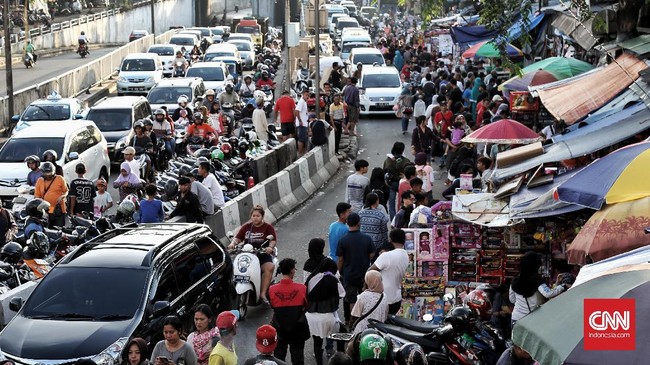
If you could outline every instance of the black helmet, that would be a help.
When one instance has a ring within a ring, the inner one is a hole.
[[[398,365],[426,365],[428,364],[426,356],[423,350],[420,345],[413,343],[409,343],[401,346],[397,351],[395,355],[395,360]]]
[[[196,179],[199,179],[200,177],[198,168],[193,168],[191,171],[192,176]]]
[[[178,176],[184,176],[191,172],[191,167],[187,165],[182,165],[178,170]]]
[[[133,130],[135,130],[139,127],[144,129],[144,123],[142,119],[140,119],[135,122],[134,122],[133,126]]]
[[[210,149],[206,148],[201,148],[194,152],[194,157],[205,157],[209,158],[210,156]]]
[[[31,155],[27,157],[26,157],[24,161],[26,163],[36,163],[36,166],[39,167],[40,165],[40,161],[41,161],[39,157],[35,155]]]
[[[50,204],[46,201],[39,198],[35,198],[28,202],[25,207],[26,213],[30,216],[40,218],[42,218],[45,212],[49,210]]]
[[[202,162],[210,162],[210,159],[208,157],[200,156],[202,157],[198,157],[196,161],[195,166],[199,166]],[[209,156],[211,157],[211,153]]]
[[[16,263],[20,261],[22,257],[22,246],[16,242],[9,242],[3,246],[0,252],[0,260],[5,262],[12,263]]]
[[[467,326],[471,326],[470,319],[474,319],[474,314],[470,308],[462,306],[457,306],[450,311],[446,316],[444,320],[447,323],[451,324],[455,328],[462,328]]]
[[[42,232],[33,232],[27,243],[27,246],[31,252],[36,258],[40,258],[45,257],[48,253],[50,248],[49,245],[49,240],[47,236]]]
[[[49,161],[48,158],[48,157],[52,157],[54,161],[58,160],[58,156],[57,152],[51,149],[45,151],[42,156],[41,161]]]
[[[174,180],[170,180],[166,182],[164,189],[167,199],[172,199],[177,195],[178,191],[178,182]]]
[[[145,118],[143,124],[146,126],[153,126],[153,123],[151,119],[147,118]]]
[[[48,161],[49,162],[44,162],[41,167],[41,171],[44,175],[53,174],[54,174],[55,171],[54,164]]]
[[[203,121],[203,114],[200,112],[197,112],[193,113],[193,119],[198,119],[202,121]]]

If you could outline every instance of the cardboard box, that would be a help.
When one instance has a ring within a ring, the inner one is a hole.
[[[512,149],[498,153],[496,158],[497,166],[502,167],[513,165],[521,162],[533,157],[535,157],[543,154],[544,150],[541,142],[536,142],[531,144]]]

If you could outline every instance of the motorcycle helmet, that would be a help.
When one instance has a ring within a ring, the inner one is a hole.
[[[446,316],[444,320],[447,323],[451,324],[455,328],[462,328],[470,325],[470,320],[474,318],[474,314],[470,308],[462,306],[457,306],[452,309]]]
[[[252,78],[250,74],[246,74],[248,75],[244,76],[244,80],[248,79],[252,81]]]
[[[40,165],[40,161],[41,161],[39,157],[35,155],[31,155],[27,157],[26,157],[24,161],[27,164],[32,163],[36,163],[36,167],[39,167]]]
[[[268,66],[270,66],[272,62],[271,59],[266,59],[264,63]]]
[[[382,336],[374,334],[369,334],[362,337],[359,344],[359,361],[374,360],[381,360],[385,361],[388,355],[388,351],[389,347],[387,342]]]
[[[476,314],[483,319],[490,319],[490,312],[492,307],[491,302],[487,293],[479,289],[475,289],[468,294],[464,299],[465,302],[468,307],[475,311]]]
[[[178,170],[178,176],[184,176],[191,172],[191,167],[187,165],[182,165]]]
[[[231,82],[227,82],[225,86],[226,93],[227,92],[232,92],[234,88],[233,84]]]
[[[238,145],[240,153],[243,153],[247,151],[249,147],[249,145],[248,141],[244,140],[241,140]]]
[[[231,150],[232,152],[232,147],[230,143],[226,142],[225,142],[221,144],[221,151],[225,154],[230,154]]]
[[[54,164],[50,162],[44,162],[41,167],[41,171],[43,174],[44,175],[49,175],[54,174],[55,171]]]
[[[497,292],[495,288],[492,285],[488,284],[482,284],[478,286],[477,285],[476,290],[481,290],[486,293],[491,303],[492,302],[493,302]]]
[[[153,123],[151,119],[147,118],[146,117],[143,121],[144,126],[153,126]]]
[[[166,115],[165,111],[161,108],[159,108],[155,110],[153,114],[154,116],[158,116],[160,115],[164,117],[166,116]]]
[[[231,103],[225,103],[222,105],[222,109],[225,113],[226,112],[230,111],[233,107],[233,104]]]
[[[257,141],[258,137],[257,138],[257,133],[253,131],[248,131],[246,134],[246,138],[250,141]]]
[[[198,157],[196,158],[203,157],[210,157],[210,150],[207,148],[203,148],[196,150],[194,153],[194,157]]]
[[[210,162],[210,159],[207,157],[202,156],[197,158],[195,165],[197,167],[203,162]],[[211,157],[211,151],[209,156]]]
[[[198,168],[193,168],[190,173],[191,173],[191,174],[194,178],[198,180],[200,177]]]
[[[261,64],[258,64],[257,69],[258,67],[258,71],[261,71],[263,65],[264,67],[264,64],[263,63],[259,63]]]
[[[0,252],[0,260],[5,262],[14,264],[19,262],[22,258],[22,247],[19,243],[15,242],[9,242],[3,246]]]
[[[268,70],[264,69],[261,74],[263,76],[267,76],[267,78],[269,74]],[[266,66],[265,66],[265,67],[269,68]]]
[[[39,198],[35,198],[28,202],[25,207],[26,213],[30,216],[38,218],[42,218],[46,212],[50,209],[50,204],[46,201]]]
[[[186,95],[182,95],[178,97],[177,102],[179,104],[187,104],[189,100],[189,99]]]
[[[237,146],[239,141],[240,140],[236,137],[233,136],[229,138],[228,141],[231,145],[232,146]]]
[[[224,154],[224,152],[220,150],[213,150],[211,154],[211,158],[214,162],[214,160],[218,160],[223,161],[225,157]]]
[[[398,365],[428,365],[427,358],[421,346],[417,344],[412,343],[402,345],[396,352],[395,355],[395,360]]]
[[[133,125],[133,128],[134,132],[137,128],[141,128],[144,129],[144,123],[142,119],[138,119]]]
[[[206,97],[209,96],[215,96],[215,91],[212,89],[208,89],[206,92]]]
[[[49,240],[47,236],[42,232],[33,232],[27,242],[27,246],[33,255],[37,258],[41,258],[45,257],[48,253],[50,248],[49,245]]]
[[[170,180],[166,182],[164,189],[165,194],[167,198],[168,199],[172,199],[177,195],[178,191],[178,182],[174,180]]]
[[[257,90],[253,93],[253,97],[255,101],[258,106],[262,106],[264,103],[266,96],[267,95],[263,92],[259,90]]]
[[[57,161],[58,159],[58,155],[56,151],[50,149],[45,151],[42,156],[41,161],[45,162],[46,161]],[[49,157],[50,159],[47,158]]]
[[[192,116],[195,121],[203,121],[203,114],[200,112],[194,112]]]
[[[118,213],[125,216],[132,216],[136,209],[134,202],[129,199],[125,198],[119,205],[117,209],[117,213]]]

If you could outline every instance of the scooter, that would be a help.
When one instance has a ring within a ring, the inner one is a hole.
[[[173,77],[183,77],[185,76],[185,72],[184,63],[180,61],[177,61],[174,66],[174,72]]]
[[[236,249],[229,252],[234,256],[233,282],[235,287],[236,297],[236,308],[240,313],[240,319],[244,319],[247,316],[248,306],[254,306],[260,304],[260,290],[262,275],[259,261],[257,254],[265,252],[265,247],[275,238],[269,234],[260,249],[255,249],[251,244],[247,243],[238,245]],[[278,263],[277,254],[277,249],[274,247],[273,262],[276,267]],[[228,232],[227,235],[231,240],[234,236],[232,232]]]
[[[35,62],[33,56],[34,55],[30,52],[26,52],[24,58],[24,65],[27,67],[25,68],[34,67]]]
[[[80,44],[79,44],[77,52],[81,57],[81,58],[85,58],[88,53],[88,47],[86,43],[82,43]]]

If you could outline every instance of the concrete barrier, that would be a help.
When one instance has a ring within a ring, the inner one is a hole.
[[[304,202],[312,195],[338,171],[339,161],[334,152],[333,146],[334,134],[330,133],[328,145],[316,147],[309,152],[274,175],[266,179],[250,190],[242,194],[235,199],[227,203],[223,209],[216,214],[207,218],[206,222],[214,232],[216,236],[225,240],[226,234],[229,230],[236,233],[240,226],[249,220],[250,209],[258,204],[266,208],[265,222],[273,223]],[[289,145],[284,150],[289,150]],[[278,151],[283,151],[282,147]]]

